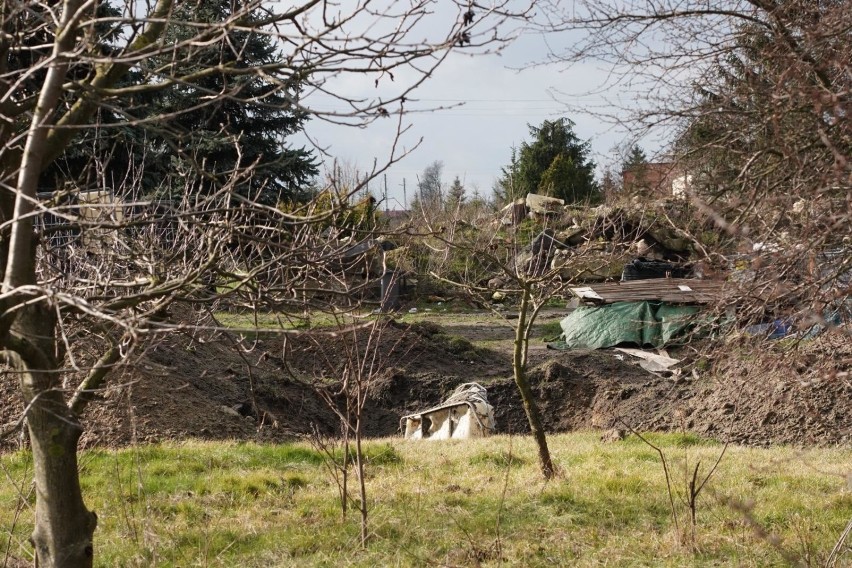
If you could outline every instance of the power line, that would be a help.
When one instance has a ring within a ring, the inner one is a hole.
[[[483,99],[469,98],[456,98],[452,99],[446,98],[418,98],[411,98],[411,102],[454,102],[458,103],[473,102],[498,102],[502,103],[511,102],[541,102],[558,103],[558,100],[550,99],[505,99],[487,98]],[[583,98],[582,96],[577,98]]]

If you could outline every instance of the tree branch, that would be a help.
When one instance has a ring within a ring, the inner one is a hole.
[[[99,90],[112,88],[131,66],[126,60],[129,56],[140,56],[150,51],[165,29],[172,8],[173,0],[158,0],[145,29],[129,46],[124,56],[100,66],[91,82],[86,86],[87,90],[57,122],[46,141],[44,155],[40,165],[42,169],[61,155],[64,150],[78,133],[74,128],[87,122],[97,109],[101,98]]]
[[[69,403],[69,406],[72,412],[78,415],[83,411],[86,406],[92,399],[93,392],[103,384],[107,376],[112,370],[117,362],[121,359],[122,353],[121,342],[113,344],[98,360],[75,391]]]

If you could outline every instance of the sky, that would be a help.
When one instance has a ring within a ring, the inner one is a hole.
[[[409,126],[400,143],[406,149],[419,145],[412,153],[387,171],[387,209],[403,209],[411,200],[416,188],[417,178],[429,164],[437,160],[443,162],[443,182],[448,186],[457,175],[469,192],[491,197],[493,184],[509,161],[512,147],[530,140],[528,124],[536,126],[546,119],[566,117],[575,122],[575,133],[582,140],[590,140],[593,160],[598,164],[599,175],[605,165],[617,165],[616,148],[632,140],[625,130],[595,115],[596,111],[611,112],[614,106],[631,106],[631,94],[607,85],[608,71],[595,62],[567,67],[560,65],[532,65],[545,58],[548,43],[553,44],[554,38],[529,33],[517,39],[501,54],[470,56],[456,49],[407,103],[407,108],[438,108],[431,112],[406,114],[403,122]],[[363,171],[387,159],[397,123],[395,118],[384,118],[363,129],[333,125],[316,118],[305,124],[306,136],[324,149],[327,155],[318,154],[327,169],[335,159],[346,167]],[[348,94],[368,97],[375,96],[386,87],[356,78],[340,78],[336,88]],[[650,137],[639,142],[649,156],[660,149],[661,142]],[[371,192],[380,200],[384,194],[384,176],[370,184]],[[294,144],[307,143],[301,136]],[[402,84],[406,77],[396,77]]]

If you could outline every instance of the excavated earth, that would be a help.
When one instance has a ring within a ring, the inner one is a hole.
[[[270,335],[248,339],[221,332],[180,332],[152,346],[133,364],[115,373],[109,387],[99,393],[84,415],[83,447],[114,446],[190,438],[283,441],[317,432],[332,434],[340,430],[335,409],[343,408],[340,380],[362,381],[366,388],[364,432],[369,436],[398,435],[400,416],[438,404],[459,384],[476,380],[487,387],[501,433],[523,433],[529,430],[511,373],[511,328],[487,313],[458,317],[441,315],[416,323],[393,322],[379,332],[363,326],[357,332],[290,336]],[[551,351],[538,336],[531,344],[529,376],[549,433],[584,429],[654,431],[689,431],[706,437],[745,444],[852,445],[852,348],[847,335],[835,331],[801,344],[738,338],[719,346],[690,345],[668,353],[683,360],[674,376],[659,376],[643,370],[627,356],[613,350]],[[0,389],[2,423],[13,423],[23,411],[12,376],[7,374]],[[1,445],[8,450],[20,444],[19,435],[4,438]],[[545,314],[541,322],[558,321],[560,313]]]

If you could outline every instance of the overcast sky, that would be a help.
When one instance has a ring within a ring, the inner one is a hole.
[[[404,120],[410,127],[401,141],[402,147],[411,148],[422,138],[422,143],[412,154],[390,168],[387,175],[389,209],[403,209],[404,200],[410,203],[416,189],[417,178],[428,164],[438,159],[444,163],[443,182],[449,185],[457,175],[470,193],[477,189],[481,195],[491,196],[493,183],[509,160],[512,146],[530,139],[527,124],[538,125],[544,120],[566,117],[576,122],[575,132],[581,139],[591,141],[593,158],[599,167],[613,164],[615,147],[628,139],[625,131],[591,114],[579,113],[568,109],[568,104],[590,110],[612,111],[614,101],[621,106],[631,106],[630,94],[613,87],[599,92],[607,77],[606,71],[593,63],[570,67],[531,65],[546,56],[545,39],[538,35],[526,35],[518,39],[500,55],[469,56],[457,49],[419,90],[405,108],[453,107],[426,113],[409,113]],[[368,171],[376,160],[380,163],[387,159],[397,122],[395,118],[385,118],[364,129],[337,126],[315,119],[306,123],[306,133],[333,157],[352,167]],[[338,88],[353,96],[375,96],[378,91],[371,80],[355,77],[340,79]],[[660,141],[646,137],[640,143],[650,156],[660,148]],[[382,198],[384,181],[381,177],[370,188],[377,198]],[[326,167],[331,167],[331,158],[321,155]],[[557,38],[550,37],[546,39],[552,45]],[[404,82],[405,77],[397,77],[397,82]],[[404,182],[408,190],[403,194]]]

